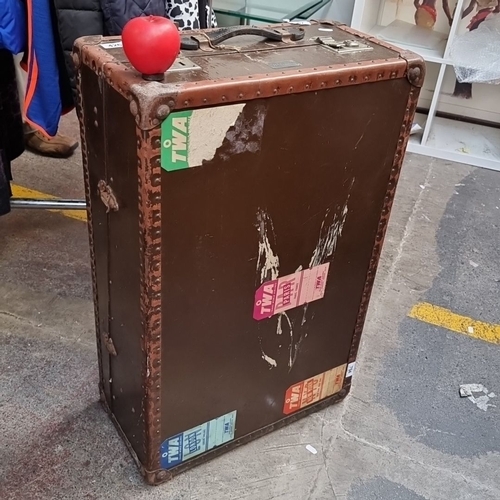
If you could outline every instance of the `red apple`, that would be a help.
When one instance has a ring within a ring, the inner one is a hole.
[[[145,76],[162,74],[170,68],[174,62],[180,51],[180,44],[181,42],[179,32],[175,24],[171,21],[163,17],[155,16],[145,16],[132,19],[125,26],[122,32],[122,41],[125,54],[134,68]]]

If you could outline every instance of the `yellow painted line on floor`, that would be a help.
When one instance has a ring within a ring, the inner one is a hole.
[[[500,325],[492,324],[475,320],[466,316],[462,316],[444,308],[427,303],[419,303],[413,307],[409,314],[409,317],[471,337],[495,344],[500,344]]]
[[[12,193],[15,198],[34,199],[44,199],[48,200],[53,199],[57,199],[57,197],[52,195],[28,188],[19,185],[11,184]],[[67,217],[73,219],[85,222],[87,221],[87,216],[86,211],[82,210],[48,210],[54,212],[58,212]]]

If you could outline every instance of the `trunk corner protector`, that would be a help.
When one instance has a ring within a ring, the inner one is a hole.
[[[425,79],[426,71],[426,65],[422,57],[411,51],[404,50],[400,52],[400,57],[406,61],[408,66],[406,76],[410,84],[415,87],[420,88],[422,87]]]
[[[425,75],[426,71],[424,62],[420,60],[409,60],[408,65],[407,78],[411,85],[420,88],[422,87],[425,79]]]
[[[159,126],[170,114],[176,107],[175,101],[171,94],[168,98],[163,89],[164,85],[160,84],[155,84],[157,82],[149,82],[147,86],[136,84],[131,86],[129,95],[130,103],[130,111],[134,118],[139,129],[144,130],[150,130]],[[154,92],[157,85],[159,85],[158,92]]]

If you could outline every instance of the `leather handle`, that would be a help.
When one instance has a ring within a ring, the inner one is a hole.
[[[293,41],[298,41],[303,39],[305,35],[304,29],[295,27],[289,28],[280,28],[276,29],[245,26],[230,27],[217,29],[205,32],[201,36],[200,34],[181,37],[181,49],[186,50],[198,50],[201,44],[206,43],[211,47],[215,47],[226,40],[239,36],[248,35],[254,35],[263,37],[267,39],[280,42]]]

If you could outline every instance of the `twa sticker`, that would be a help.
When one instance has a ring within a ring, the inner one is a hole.
[[[327,278],[330,264],[326,263],[286,276],[270,281],[264,283],[257,291],[255,295],[253,318],[258,321],[269,318],[273,316],[303,305],[323,298],[325,293]]]
[[[225,415],[202,424],[189,430],[169,438],[160,447],[161,465],[162,469],[169,469],[178,465],[183,462],[224,444],[234,439],[236,422],[236,410]]]
[[[285,415],[289,415],[339,392],[342,388],[347,365],[345,364],[296,384],[292,386],[286,391],[283,412]]]
[[[211,161],[214,157],[218,148],[222,145],[226,136],[235,124],[243,109],[246,104],[234,104],[229,106],[172,112],[161,124],[161,167],[169,172],[201,166],[206,161]],[[212,128],[207,135],[207,128],[212,124],[218,124]]]

